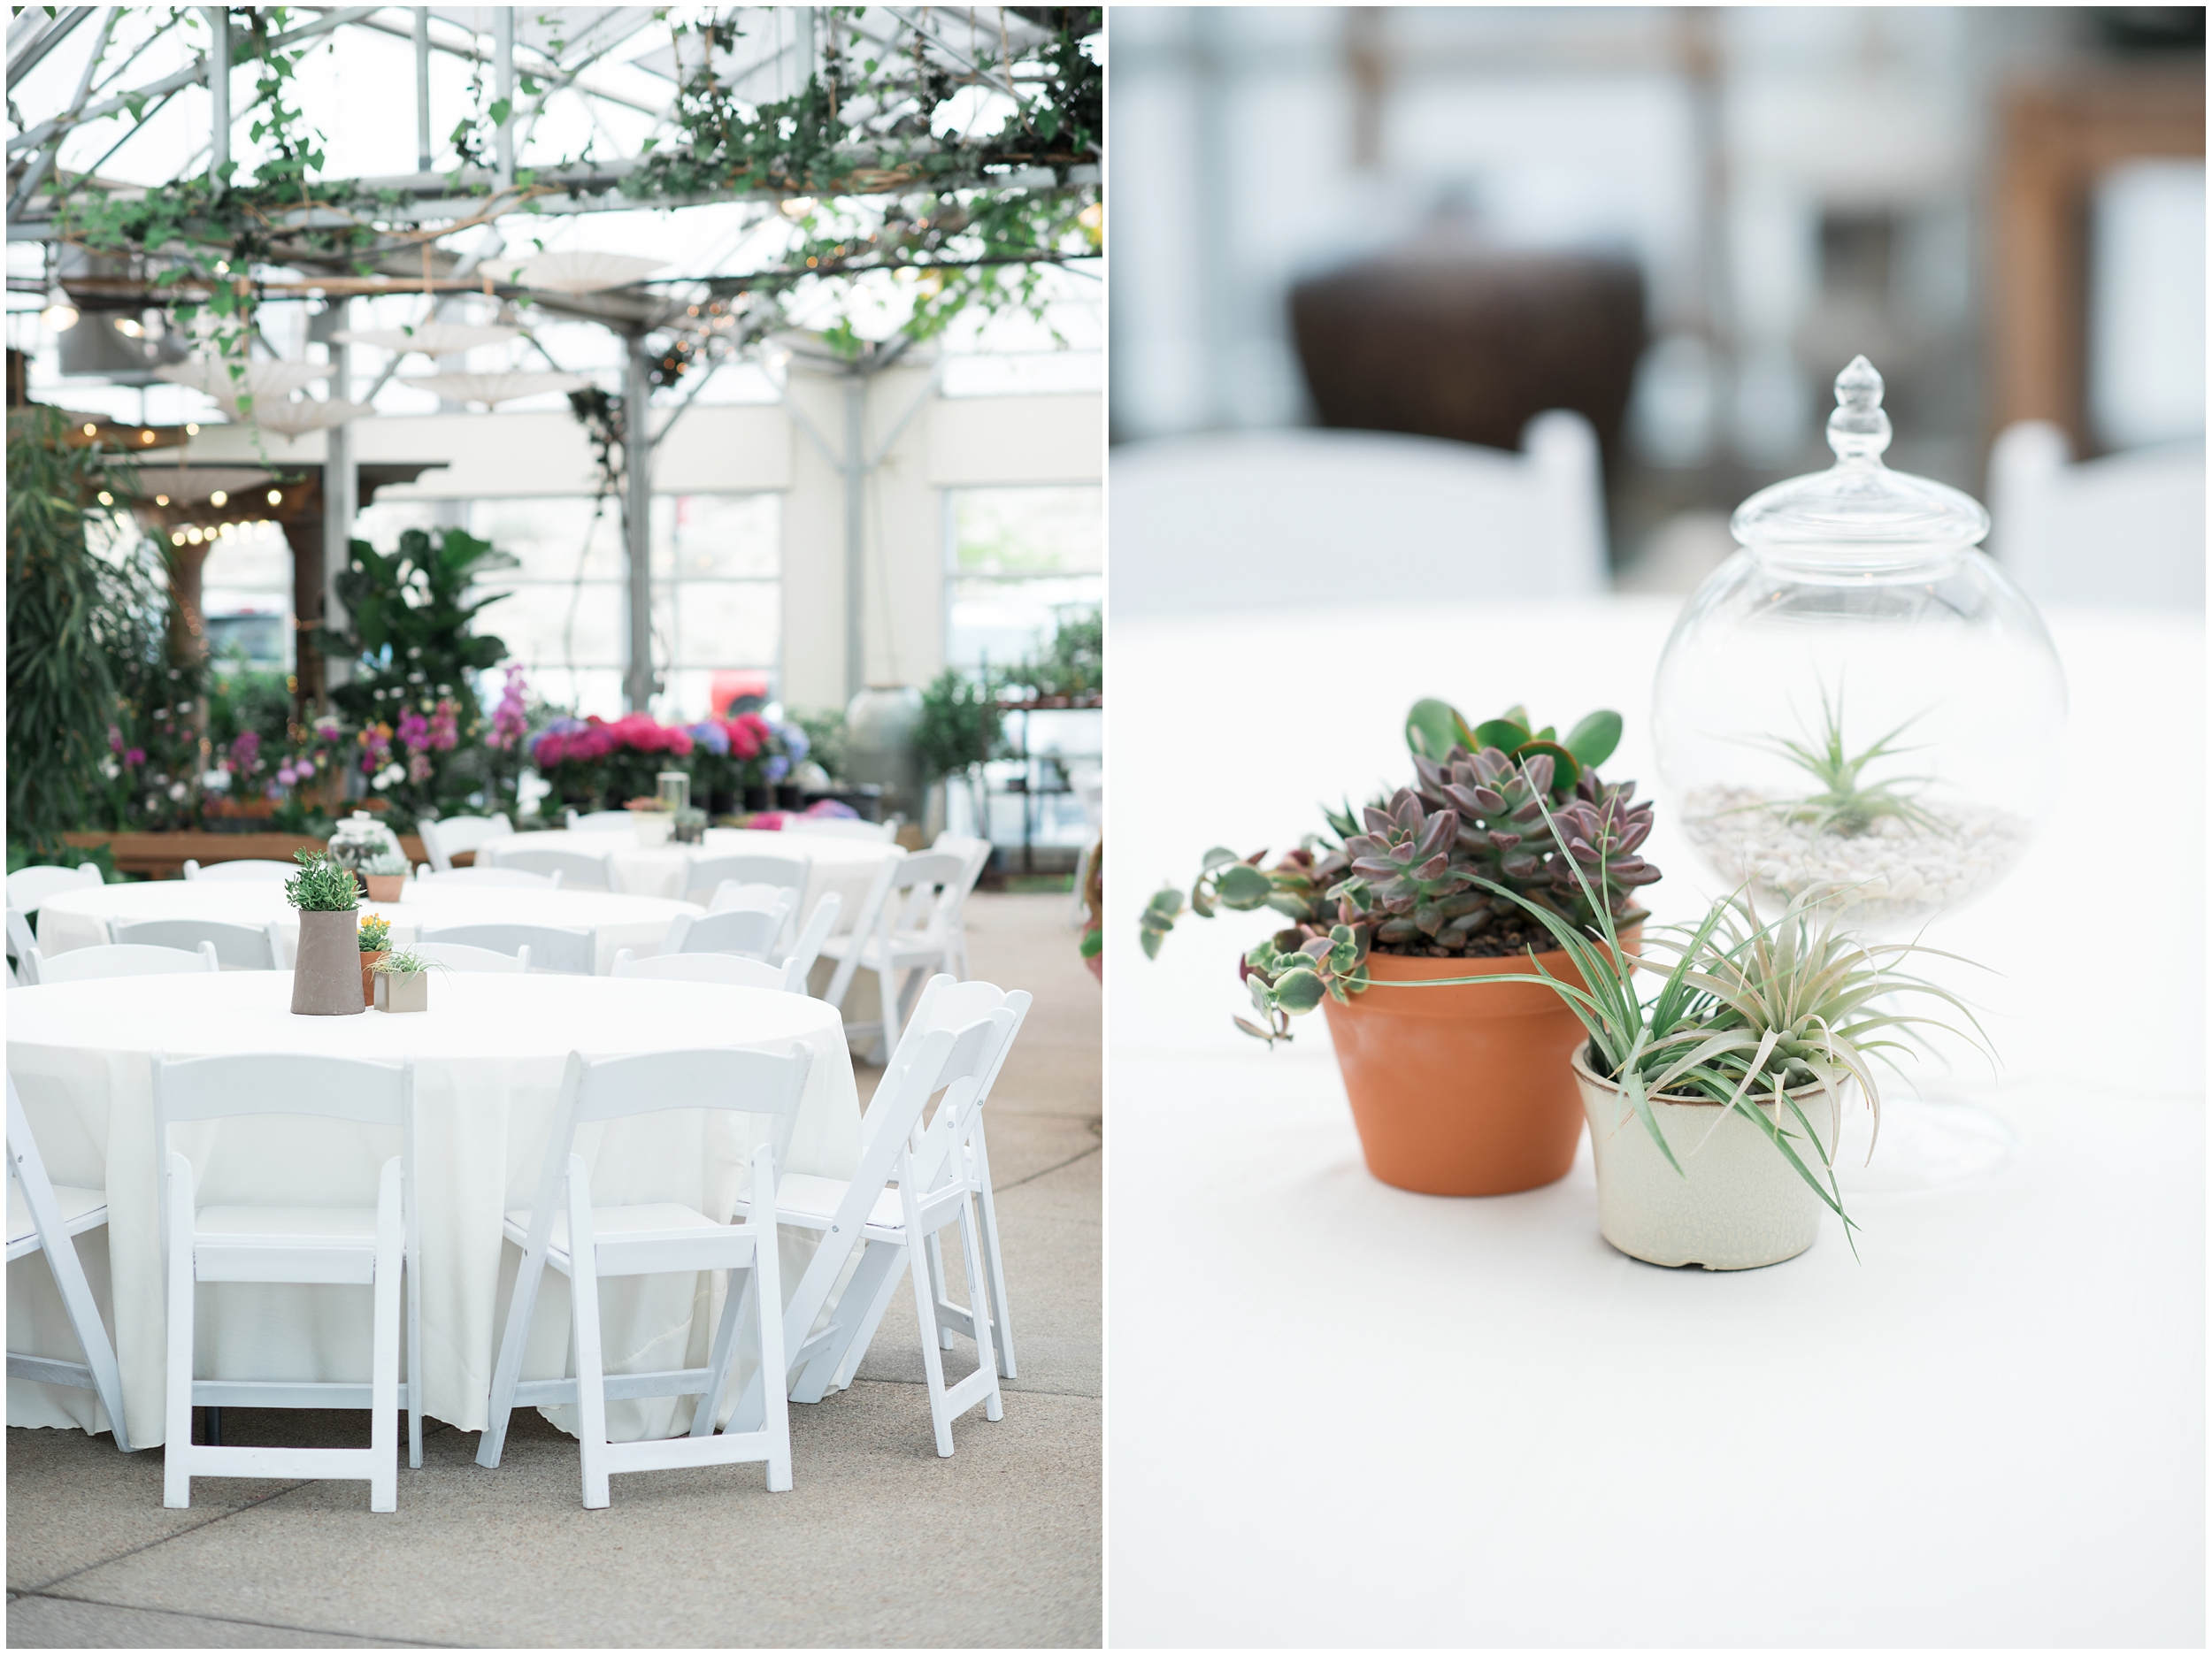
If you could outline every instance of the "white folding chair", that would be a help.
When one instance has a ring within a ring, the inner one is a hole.
[[[517,868],[474,866],[439,873],[426,863],[418,873],[418,884],[456,886],[472,885],[559,890],[564,876],[558,870],[549,874],[531,872]]]
[[[460,944],[503,954],[515,954],[526,946],[531,954],[526,969],[564,974],[595,975],[597,957],[595,929],[573,929],[514,923],[482,923],[451,926],[421,931],[419,941],[430,944]]]
[[[957,1147],[1020,1014],[1007,1005],[958,1031],[938,1028],[902,1045],[862,1122],[863,1142],[858,1168],[849,1182],[788,1174],[778,1186],[777,1222],[817,1230],[820,1242],[784,1315],[785,1369],[764,1360],[732,1414],[730,1429],[749,1429],[780,1398],[762,1376],[785,1374],[793,1400],[818,1402],[835,1374],[856,1365],[887,1301],[884,1290],[910,1261],[916,1240],[958,1222],[979,1360],[973,1374],[948,1388],[942,1372],[937,1303],[924,1268],[911,1270],[936,1448],[941,1457],[953,1453],[951,1424],[962,1414],[981,1402],[990,1421],[1002,1418],[998,1364],[991,1359],[990,1299],[983,1276],[969,1176]],[[826,1326],[815,1332],[814,1323],[856,1248],[860,1258]],[[711,1401],[726,1383],[728,1359],[719,1337]],[[937,1115],[923,1124],[928,1101],[941,1092]],[[694,1433],[710,1429],[710,1415],[703,1407]],[[760,1212],[741,1202],[739,1212],[758,1222]]]
[[[833,891],[821,897],[784,962],[787,968],[795,971],[798,992],[805,992],[809,977],[841,909],[842,894]]]
[[[155,1117],[165,1171],[162,1220],[168,1295],[165,1506],[187,1507],[193,1476],[368,1480],[373,1512],[396,1510],[397,1411],[409,1409],[409,1464],[420,1467],[422,1404],[421,1278],[414,1147],[414,1077],[411,1059],[396,1067],[356,1060],[281,1054],[227,1056],[170,1062],[157,1052],[152,1063]],[[197,1207],[195,1166],[172,1145],[172,1131],[180,1124],[268,1115],[304,1115],[397,1128],[402,1150],[381,1166],[375,1207]],[[201,1281],[363,1284],[373,1287],[372,1374],[367,1383],[195,1379],[195,1288]],[[194,1406],[370,1409],[372,1445],[365,1450],[203,1445],[191,1441]],[[408,1374],[403,1394],[399,1372],[402,1265],[406,1290]]]
[[[419,941],[412,951],[424,959],[457,971],[518,975],[526,974],[529,969],[531,948],[524,944],[514,954],[457,942]]]
[[[512,840],[495,841],[480,854],[490,857],[496,867],[546,875],[560,874],[563,889],[612,892],[620,889],[614,854],[593,855],[580,851],[518,846]]]
[[[565,824],[569,831],[632,831],[635,817],[629,812],[622,809],[596,811],[580,814],[572,808],[565,811]]]
[[[260,927],[202,919],[112,921],[109,929],[115,943],[149,945],[160,947],[196,951],[202,943],[211,943],[222,968],[229,969],[276,970],[281,958],[275,938],[275,921]]]
[[[8,951],[17,960],[24,959],[36,946],[35,938],[27,914],[11,906],[6,911],[6,937]]]
[[[660,955],[636,960],[626,948],[617,954],[611,970],[612,977],[690,982],[805,993],[803,974],[795,981],[789,968],[732,954],[700,953]]]
[[[452,857],[457,854],[477,853],[495,840],[513,837],[515,831],[507,815],[501,813],[488,817],[466,816],[419,821],[417,829],[433,869],[441,873],[453,871]]]
[[[5,899],[8,908],[27,915],[37,910],[50,897],[88,885],[99,885],[104,882],[98,865],[88,862],[73,868],[42,865],[28,866],[5,877]]]
[[[81,947],[48,957],[34,947],[24,955],[27,983],[48,985],[105,978],[219,971],[220,968],[213,943],[203,941],[196,950],[139,944],[119,944]]]
[[[53,1184],[49,1177],[12,1076],[7,1084],[7,1150],[12,1176],[8,1203],[8,1263],[38,1252],[45,1253],[67,1316],[87,1360],[81,1364],[9,1352],[5,1368],[9,1377],[95,1391],[119,1450],[131,1452],[115,1353],[74,1244],[75,1237],[108,1222],[108,1204],[104,1189]]]
[[[788,815],[784,817],[782,831],[854,839],[880,842],[895,841],[899,824],[895,820],[880,823],[870,823],[853,818]]]
[[[720,1386],[709,1387],[710,1374],[726,1378],[741,1326],[757,1327],[764,1364],[777,1373],[784,1368],[782,1299],[777,1245],[777,1183],[812,1061],[811,1048],[802,1042],[787,1056],[727,1049],[675,1051],[590,1062],[572,1053],[534,1206],[506,1214],[504,1234],[523,1253],[503,1336],[477,1461],[488,1469],[498,1466],[509,1420],[515,1406],[573,1406],[578,1409],[584,1507],[605,1508],[612,1473],[765,1460],[770,1490],[787,1491],[793,1483],[787,1414],[780,1394],[764,1409],[762,1427],[750,1432],[617,1444],[608,1441],[604,1404],[611,1398],[698,1395],[709,1426]],[[678,1202],[598,1207],[591,1200],[588,1168],[573,1148],[579,1127],[667,1110],[708,1108],[744,1112],[770,1121],[769,1140],[753,1149],[750,1221],[727,1225]],[[726,1305],[709,1368],[604,1375],[599,1322],[599,1281],[612,1276],[703,1270],[728,1271]],[[522,1382],[520,1369],[539,1287],[548,1265],[570,1278],[572,1377]]]
[[[671,922],[660,951],[663,955],[687,954],[727,954],[767,962],[784,929],[788,910],[780,904],[767,909],[743,908],[695,917],[679,914]]]
[[[680,894],[686,900],[709,900],[699,893],[716,893],[728,882],[744,885],[759,884],[805,893],[811,878],[811,858],[804,854],[749,854],[709,856],[694,853],[687,857]]]
[[[941,834],[932,847],[932,852],[962,856],[965,864],[962,913],[953,928],[953,974],[964,981],[968,974],[964,924],[964,899],[973,893],[995,851],[989,839],[946,832]],[[1080,901],[1081,881],[1079,874],[1075,888],[1077,901]]]
[[[183,862],[183,876],[186,880],[247,883],[285,883],[300,871],[298,864],[268,860],[243,859],[205,864],[188,859]]]
[[[907,1021],[927,970],[936,968],[956,976],[962,965],[961,924],[968,865],[963,857],[932,851],[887,862],[878,873],[850,932],[824,940],[822,953],[840,962],[824,999],[841,1009],[857,969],[877,972],[880,992],[880,1018],[846,1025],[847,1038],[871,1037],[871,1061],[880,1061],[890,1033]]]

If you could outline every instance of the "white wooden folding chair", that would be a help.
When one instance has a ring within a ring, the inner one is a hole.
[[[6,909],[6,937],[8,952],[18,960],[23,959],[36,946],[35,937],[28,916],[21,910],[11,907]]]
[[[569,831],[618,831],[628,832],[634,831],[634,818],[632,813],[623,809],[596,811],[580,814],[572,808],[565,810],[565,825]]]
[[[511,954],[458,942],[418,941],[412,951],[426,960],[456,971],[516,975],[527,974],[532,951],[526,943]]]
[[[220,966],[212,943],[202,942],[196,950],[135,944],[93,945],[48,957],[34,947],[24,955],[27,982],[46,985],[107,978],[219,971]]]
[[[409,1409],[409,1464],[421,1466],[422,1352],[412,1061],[396,1065],[284,1054],[225,1056],[169,1062],[157,1052],[153,1060],[153,1102],[165,1175],[162,1191],[168,1315],[165,1506],[186,1508],[194,1476],[368,1480],[374,1512],[396,1510],[397,1411]],[[402,1153],[382,1164],[375,1207],[296,1208],[197,1205],[195,1168],[171,1143],[177,1124],[269,1115],[294,1115],[396,1127]],[[196,1284],[201,1281],[367,1284],[373,1288],[372,1372],[367,1383],[194,1378]],[[298,1449],[198,1444],[191,1440],[194,1406],[214,1407],[362,1408],[371,1413],[371,1447],[364,1449]],[[406,1292],[408,1375],[403,1391],[399,1369],[403,1270]]]
[[[242,859],[204,864],[188,858],[181,866],[185,880],[239,883],[285,884],[300,871],[298,864],[271,860]]]
[[[608,1441],[604,1406],[610,1398],[702,1395],[702,1408],[710,1410],[710,1375],[726,1374],[740,1327],[756,1327],[764,1362],[780,1373],[784,1367],[776,1188],[814,1054],[802,1042],[787,1056],[728,1049],[673,1051],[591,1062],[572,1053],[537,1192],[532,1207],[506,1215],[505,1236],[523,1254],[503,1336],[477,1463],[496,1467],[515,1406],[573,1406],[578,1409],[584,1506],[601,1509],[610,1505],[611,1473],[765,1460],[770,1490],[787,1491],[793,1483],[787,1414],[780,1394],[765,1410],[759,1429],[701,1440],[696,1437],[617,1444]],[[742,1111],[770,1122],[769,1139],[751,1153],[752,1217],[730,1225],[676,1202],[598,1207],[591,1200],[588,1168],[573,1149],[579,1126],[674,1109]],[[726,1306],[709,1368],[606,1375],[603,1369],[597,1283],[607,1277],[699,1270],[727,1271]],[[570,1278],[572,1377],[525,1382],[519,1372],[543,1271],[549,1266]]]
[[[493,841],[513,837],[515,831],[510,819],[503,812],[489,816],[457,816],[418,822],[418,831],[432,868],[438,872],[453,872],[452,857],[457,854],[479,853]]]
[[[931,847],[933,853],[956,854],[963,858],[965,869],[961,909],[952,926],[953,956],[953,975],[965,981],[968,974],[964,919],[964,899],[973,893],[995,851],[989,839],[946,832],[941,833]],[[1079,877],[1076,889],[1079,901],[1080,882]]]
[[[131,1452],[122,1399],[119,1364],[74,1243],[74,1237],[108,1222],[108,1203],[104,1190],[51,1184],[12,1076],[7,1084],[7,1150],[12,1177],[9,1190],[7,1261],[44,1253],[67,1315],[87,1360],[81,1364],[9,1352],[5,1367],[8,1377],[95,1391],[119,1450]]]
[[[975,1372],[949,1388],[944,1382],[935,1294],[923,1268],[911,1269],[936,1448],[941,1457],[953,1453],[952,1421],[980,1402],[989,1421],[1002,1417],[998,1365],[992,1359],[992,1316],[965,1164],[956,1149],[1025,1008],[1009,1003],[959,1030],[936,1028],[900,1047],[864,1118],[861,1159],[849,1182],[789,1174],[779,1187],[778,1222],[815,1230],[820,1243],[786,1312],[787,1375],[793,1400],[818,1402],[836,1374],[855,1368],[902,1269],[910,1263],[916,1240],[957,1222],[959,1226],[979,1361]],[[773,1392],[760,1376],[779,1371],[764,1361],[732,1413],[731,1429],[749,1429]],[[862,1253],[826,1324],[816,1332],[813,1326],[856,1247]],[[927,1102],[941,1092],[937,1113],[924,1124]],[[718,1371],[713,1395],[718,1396],[727,1375]]]
[[[528,836],[516,835],[514,839],[493,841],[479,855],[489,857],[496,867],[547,875],[562,875],[562,888],[572,891],[620,890],[614,854],[590,854],[578,850],[533,847],[515,842]]]
[[[720,953],[693,953],[636,959],[626,948],[617,954],[611,969],[612,977],[690,982],[803,993],[806,988],[803,973],[795,984],[790,968],[735,954]]]
[[[680,893],[687,900],[709,900],[726,881],[744,885],[759,884],[805,893],[811,878],[812,859],[807,854],[755,854],[710,855],[691,853],[687,859]]]
[[[110,931],[114,942],[196,951],[202,943],[212,943],[221,966],[226,969],[278,970],[280,958],[274,921],[260,927],[202,919],[111,921]]]
[[[841,910],[842,898],[840,893],[829,892],[820,898],[782,963],[794,971],[799,992],[805,992],[809,977]]]
[[[708,953],[733,954],[762,962],[769,961],[783,931],[789,911],[780,902],[769,908],[741,908],[697,916],[680,914],[670,922],[660,952],[666,955]]]
[[[824,998],[841,1009],[855,973],[862,968],[876,972],[879,985],[879,1019],[845,1024],[849,1041],[869,1038],[870,1061],[880,1061],[889,1044],[889,1032],[907,1022],[927,971],[935,968],[956,976],[962,964],[957,939],[965,896],[966,859],[946,853],[921,853],[888,862],[879,870],[850,932],[824,940],[822,953],[840,962]]]
[[[6,907],[27,916],[38,909],[50,897],[88,885],[96,886],[104,883],[98,865],[88,862],[72,868],[40,865],[28,866],[5,877]]]
[[[782,831],[788,832],[845,838],[887,843],[895,839],[899,824],[896,820],[877,823],[870,823],[854,818],[787,815],[784,819]]]
[[[526,946],[530,952],[528,968],[542,971],[579,975],[596,974],[596,928],[576,929],[513,923],[477,923],[445,927],[420,931],[419,941],[434,944],[458,944],[505,954],[514,954]]]
[[[558,869],[549,874],[530,872],[518,868],[474,866],[439,872],[425,862],[418,870],[418,885],[503,886],[511,888],[560,889],[564,875]]]

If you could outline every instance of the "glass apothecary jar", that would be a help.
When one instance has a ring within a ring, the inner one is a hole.
[[[336,862],[360,876],[364,866],[388,855],[404,862],[403,848],[396,833],[370,812],[357,810],[338,824],[336,831],[327,843],[328,853]]]
[[[1884,465],[1891,434],[1880,377],[1863,356],[1839,374],[1827,434],[1837,458],[1830,470],[1780,482],[1742,502],[1730,525],[1740,548],[1691,597],[1663,651],[1655,693],[1655,742],[1667,801],[1694,850],[1727,888],[1747,883],[1765,912],[1814,885],[1840,888],[1863,930],[1893,936],[1982,894],[2001,880],[2024,851],[2049,801],[2066,704],[2063,674],[2040,617],[1979,545],[1990,528],[1986,512],[1962,492]]]

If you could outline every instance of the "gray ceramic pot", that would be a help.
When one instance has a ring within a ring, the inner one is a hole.
[[[299,937],[291,1010],[296,1015],[358,1015],[365,1011],[362,994],[357,909],[299,911]]]
[[[921,819],[926,790],[915,737],[921,714],[921,693],[911,686],[871,686],[856,695],[849,705],[846,773],[854,783],[875,783],[883,788],[883,813],[899,812],[913,821]]]

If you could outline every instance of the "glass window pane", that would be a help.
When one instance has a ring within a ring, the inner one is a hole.
[[[521,560],[521,566],[488,575],[485,585],[502,586],[545,581],[571,582],[577,578],[580,563],[584,578],[620,581],[624,575],[623,535],[619,502],[611,499],[603,504],[595,525],[593,502],[588,496],[554,498],[474,501],[468,517],[471,533]]]
[[[653,557],[655,577],[776,578],[780,573],[782,497],[778,494],[666,495],[656,500]]]
[[[956,574],[1026,576],[1102,571],[1103,535],[1102,493],[1095,486],[959,490],[954,494],[953,567]]]
[[[241,525],[218,538],[203,565],[202,578],[204,588],[281,593],[288,601],[294,584],[294,559],[289,542],[278,525],[265,522]]]
[[[770,667],[776,663],[780,634],[780,588],[771,583],[681,582],[680,604],[672,607],[667,585],[656,587],[657,645],[666,647],[677,665],[697,667]]]
[[[1075,607],[1094,608],[1103,601],[1103,580],[1097,575],[1021,580],[963,578],[953,581],[946,645],[948,664],[972,670],[986,663],[1009,665],[1048,647],[1062,611]]]
[[[625,657],[625,593],[613,583],[588,582],[579,591],[565,585],[533,585],[518,587],[481,612],[475,630],[496,635],[505,642],[511,655],[536,674],[572,662],[579,666],[619,665]]]

